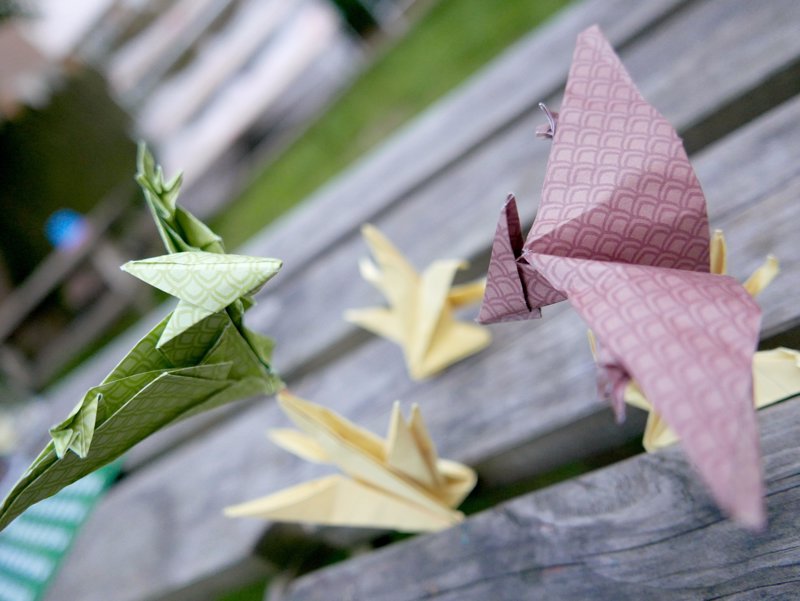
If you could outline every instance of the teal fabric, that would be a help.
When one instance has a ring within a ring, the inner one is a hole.
[[[43,598],[48,586],[68,552],[81,527],[88,518],[95,505],[102,497],[120,472],[120,462],[115,462],[93,472],[65,488],[53,496],[31,506],[0,534],[0,601],[36,601]]]

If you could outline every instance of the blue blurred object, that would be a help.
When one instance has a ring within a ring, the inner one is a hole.
[[[69,250],[77,247],[87,238],[89,231],[89,225],[85,217],[76,211],[71,209],[59,209],[52,214],[48,219],[45,225],[45,234],[49,242],[56,248],[60,250]]]

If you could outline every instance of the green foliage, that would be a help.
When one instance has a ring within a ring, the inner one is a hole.
[[[403,39],[376,61],[334,105],[293,145],[254,180],[247,190],[216,219],[213,226],[226,240],[231,248],[236,247],[376,145],[402,125],[460,83],[516,40],[567,4],[567,0],[505,0],[500,3],[483,0],[441,0]]]

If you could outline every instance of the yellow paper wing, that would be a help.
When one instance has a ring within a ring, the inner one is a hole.
[[[717,228],[713,233],[710,243],[709,252],[710,250],[710,273],[721,275],[727,274],[727,248],[723,232]]]
[[[373,487],[417,505],[430,508],[432,512],[444,515],[450,513],[447,508],[439,506],[434,496],[415,483],[390,471],[385,463],[385,449],[381,440],[370,432],[357,427],[342,417],[322,407],[282,392],[278,397],[281,405],[295,424],[307,434],[315,439],[334,463],[346,474]]]
[[[406,339],[408,338],[407,325],[400,321],[395,313],[388,309],[376,307],[374,308],[355,309],[347,310],[344,315],[345,320],[349,322],[357,325],[375,334],[386,338],[405,348]]]
[[[412,319],[414,299],[419,282],[419,276],[413,267],[393,244],[374,226],[367,224],[362,227],[362,234],[370,249],[377,264],[377,269],[363,267],[367,261],[361,261],[361,271],[365,278],[379,288],[386,298],[390,306],[397,314],[400,321],[405,322]]]
[[[776,257],[769,255],[766,260],[748,279],[743,285],[750,295],[754,297],[758,295],[779,273],[779,263]]]
[[[333,475],[286,489],[269,496],[225,509],[225,515],[232,517],[258,517],[264,519],[338,526],[369,527],[386,528],[409,532],[439,530],[463,521],[463,514],[457,511],[428,511],[424,505],[418,505],[388,494],[367,484],[349,479],[339,475]]]
[[[444,315],[440,321],[436,332],[422,364],[416,372],[412,371],[411,375],[416,379],[422,379],[433,376],[453,364],[486,348],[491,343],[491,334],[482,326],[460,322],[455,319],[450,315]]]
[[[437,490],[441,485],[441,480],[435,466],[435,450],[433,458],[431,457],[432,443],[429,438],[420,443],[411,425],[406,422],[400,410],[399,402],[394,402],[391,420],[386,442],[386,462],[389,467],[419,482],[431,490]]]
[[[754,380],[754,394],[756,407],[760,408],[787,398],[800,394],[800,352],[790,349],[781,347],[771,350],[755,353],[753,366]]]
[[[278,446],[297,456],[314,463],[331,463],[331,459],[320,445],[311,437],[301,432],[291,429],[274,429],[269,431],[268,436],[271,441]]]
[[[408,352],[413,358],[423,361],[427,350],[437,332],[437,327],[444,313],[450,313],[447,304],[447,299],[455,273],[467,263],[451,260],[443,260],[435,262],[426,269],[422,277],[417,293],[415,319],[410,325],[413,329],[412,341]]]
[[[457,270],[466,265],[460,260],[437,260],[420,276],[387,238],[371,225],[364,225],[361,231],[377,263],[366,259],[359,262],[361,275],[383,293],[389,304],[389,308],[371,308],[350,310],[345,313],[345,319],[398,344],[402,347],[409,372],[413,379],[422,379],[436,374],[446,367],[484,348],[490,341],[490,332],[479,326],[456,321],[452,315],[452,308],[480,300],[485,285],[484,281],[453,287],[452,282]]]
[[[409,371],[414,379],[422,379],[435,375],[450,365],[485,348],[491,342],[491,335],[487,329],[477,325],[460,322],[454,318],[448,299],[453,278],[457,270],[463,267],[467,264],[459,261],[437,261],[428,268],[424,274],[419,292],[417,319],[413,326],[412,346],[407,352]],[[456,297],[465,300],[467,295]]]

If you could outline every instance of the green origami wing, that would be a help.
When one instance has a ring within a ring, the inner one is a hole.
[[[89,473],[114,460],[143,439],[174,422],[239,399],[273,393],[283,385],[269,364],[273,341],[244,327],[243,312],[253,304],[251,296],[281,268],[280,260],[224,254],[220,237],[175,203],[181,179],[167,183],[146,149],[140,148],[138,178],[169,255],[127,263],[122,269],[180,299],[175,309],[150,332],[142,338],[102,382],[88,391],[64,421],[50,429],[52,439],[0,505],[0,530],[33,503],[50,496]]]
[[[219,254],[200,251],[196,252],[182,252],[124,264],[122,269],[153,286],[180,299],[159,342],[159,347],[201,320],[237,302],[240,298],[249,296],[259,289],[278,272],[281,266],[280,260],[225,254]]]

